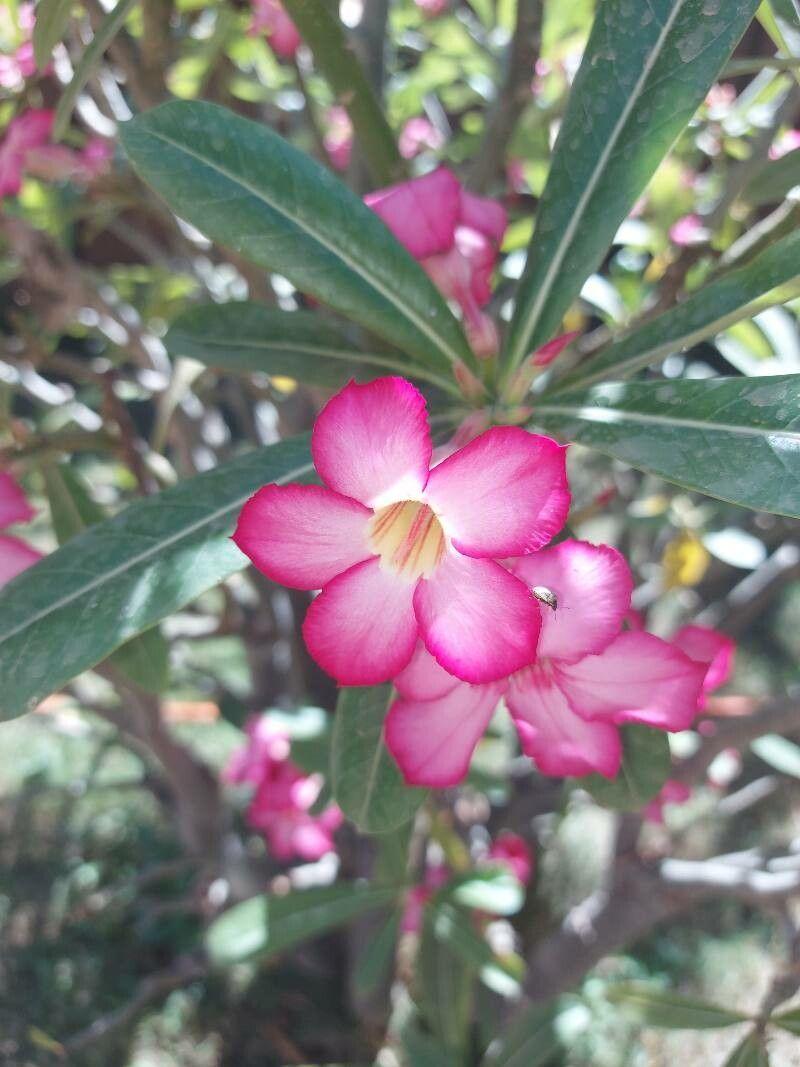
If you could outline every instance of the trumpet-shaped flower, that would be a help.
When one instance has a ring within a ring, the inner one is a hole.
[[[8,472],[0,471],[0,531],[13,524],[30,522],[35,512],[28,502],[22,489]],[[0,534],[0,588],[17,575],[38,561],[42,554],[19,538],[5,534]]]
[[[291,742],[286,732],[276,726],[265,715],[252,718],[246,726],[247,744],[233,755],[223,773],[223,779],[230,783],[255,785],[256,789],[247,811],[247,821],[251,827],[263,833],[273,855],[279,860],[288,861],[297,858],[314,862],[335,849],[333,834],[343,821],[342,813],[336,805],[331,805],[318,815],[313,815],[310,810],[318,798],[322,785],[321,775],[306,775],[290,758]]]
[[[471,757],[502,696],[518,730],[523,751],[534,760],[542,773],[557,776],[579,776],[595,772],[614,777],[621,761],[620,724],[635,722],[666,730],[684,730],[693,720],[705,670],[675,647],[650,634],[619,631],[629,607],[632,582],[625,560],[612,548],[569,540],[509,563],[512,570],[544,603],[537,659],[510,676],[487,685],[466,685],[443,670],[419,647],[408,667],[394,680],[399,698],[391,707],[386,724],[386,742],[407,782],[441,787],[456,784],[466,775]]]
[[[264,35],[270,47],[279,58],[292,59],[303,41],[299,31],[279,0],[252,0],[253,16],[249,30],[250,35]]]
[[[691,659],[707,667],[698,706],[704,708],[708,694],[727,682],[733,670],[736,646],[735,641],[728,636],[712,628],[695,625],[687,625],[680,629],[673,638],[673,643]]]
[[[457,677],[477,684],[504,677],[533,660],[541,622],[538,605],[523,582],[498,563],[496,559],[537,550],[562,528],[569,506],[564,447],[517,427],[490,428],[432,468],[432,446],[423,396],[402,378],[382,378],[365,385],[351,383],[329,401],[315,422],[311,445],[314,463],[324,485],[266,485],[246,503],[233,539],[262,572],[275,581],[297,589],[323,589],[308,610],[303,629],[306,642],[316,661],[343,685],[369,685],[392,679],[409,663],[418,638],[441,665]]]
[[[446,298],[461,306],[468,336],[477,355],[484,357],[492,356],[497,350],[497,333],[493,321],[480,310],[490,301],[491,279],[507,223],[507,213],[500,203],[467,193],[451,170],[441,167],[429,174],[372,193],[365,197],[365,202],[382,220],[395,236],[420,263]]]

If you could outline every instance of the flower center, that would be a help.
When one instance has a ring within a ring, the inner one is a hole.
[[[443,557],[445,550],[445,536],[439,521],[430,507],[422,502],[407,500],[377,509],[369,523],[369,537],[371,548],[381,559],[382,564],[410,580],[431,575]]]

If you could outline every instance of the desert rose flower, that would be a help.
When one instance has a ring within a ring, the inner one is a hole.
[[[351,383],[329,401],[316,420],[311,441],[312,456],[323,485],[267,485],[244,506],[233,540],[266,576],[289,587],[322,591],[309,608],[302,630],[309,650],[318,663],[343,685],[369,685],[392,679],[409,663],[418,638],[441,664],[458,677],[478,684],[507,676],[533,659],[540,626],[538,605],[523,583],[496,560],[537,550],[561,530],[569,507],[564,448],[548,438],[534,435],[516,426],[489,429],[431,469],[432,447],[424,398],[409,381],[391,376],[364,385]]]
[[[253,36],[264,35],[270,47],[279,58],[292,59],[303,41],[294,23],[288,15],[279,0],[252,0],[253,17],[248,32]]]
[[[687,625],[680,629],[672,639],[673,643],[692,660],[706,667],[698,707],[705,707],[707,695],[728,681],[733,669],[736,645],[732,638],[712,628],[695,625]]]
[[[406,121],[401,130],[398,141],[398,145],[401,156],[406,159],[412,159],[426,149],[436,151],[444,145],[444,135],[424,116],[415,116]]]
[[[265,716],[253,717],[246,726],[247,744],[233,754],[223,773],[223,780],[236,784],[253,784],[256,788],[246,816],[249,825],[263,834],[274,857],[285,862],[297,858],[314,862],[335,849],[333,834],[343,821],[342,813],[336,805],[331,805],[318,815],[312,815],[310,810],[318,798],[322,785],[321,775],[306,775],[290,758],[291,745],[288,735]]]
[[[326,117],[326,131],[323,139],[325,148],[334,169],[341,172],[346,171],[350,163],[353,143],[353,128],[346,109],[338,105],[334,105],[327,110]]]
[[[6,128],[0,148],[0,197],[13,196],[19,193],[30,153],[49,143],[54,119],[54,111],[46,109],[30,109],[11,120]]]
[[[491,279],[507,223],[507,211],[497,202],[467,193],[451,170],[441,167],[427,175],[368,194],[364,201],[382,220],[395,236],[420,263],[446,298],[457,303],[462,309],[467,335],[477,355],[486,358],[496,353],[498,344],[497,331],[492,319],[481,310],[491,298]]]
[[[5,530],[9,525],[28,523],[33,517],[35,512],[28,502],[22,489],[8,472],[0,471],[0,530]],[[3,533],[0,536],[0,588],[41,558],[42,554],[19,538]]]
[[[700,217],[695,214],[689,214],[676,221],[669,230],[669,237],[674,244],[683,247],[704,243],[709,238],[710,232]]]
[[[511,569],[539,596],[556,606],[544,606],[536,661],[510,676],[487,685],[466,685],[443,670],[421,647],[394,682],[398,695],[387,716],[386,741],[407,783],[442,787],[457,784],[466,774],[475,748],[503,696],[525,752],[547,776],[580,776],[595,772],[613,778],[622,760],[618,726],[633,721],[664,730],[684,730],[695,716],[704,669],[673,646],[648,633],[619,632],[629,607],[632,581],[627,565],[617,550],[570,539],[510,563]]]
[[[510,832],[502,832],[494,839],[487,853],[487,859],[494,862],[507,867],[523,886],[530,882],[534,867],[534,857],[529,845],[520,835]]]

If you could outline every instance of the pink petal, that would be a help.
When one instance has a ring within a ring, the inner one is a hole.
[[[432,451],[425,399],[411,383],[399,377],[384,377],[363,385],[351,382],[328,402],[316,420],[312,435],[311,449],[317,471],[329,488],[372,507],[401,500],[418,498],[426,482]]]
[[[729,678],[732,671],[736,647],[735,640],[712,628],[694,625],[688,625],[679,630],[671,642],[693,660],[708,667],[703,684],[703,692],[707,693],[724,684]]]
[[[526,587],[494,561],[473,559],[452,552],[446,555],[430,579],[419,581],[414,597],[414,607],[424,643],[442,667],[463,680],[476,684],[494,681],[504,678],[531,662],[535,655],[540,625],[538,606]]]
[[[289,587],[304,589],[321,589],[337,575],[373,555],[367,540],[367,524],[372,512],[356,501],[318,485],[272,485],[261,488],[245,505],[240,514],[233,540],[260,570],[273,580]]]
[[[0,535],[0,588],[10,581],[23,571],[38,562],[42,557],[41,553],[21,540],[7,535]]]
[[[564,349],[579,335],[580,331],[575,330],[556,337],[546,343],[536,350],[532,358],[534,366],[544,367],[548,365],[556,359]]]
[[[328,853],[334,851],[335,847],[330,833],[325,828],[320,821],[310,816],[308,816],[300,820],[293,835],[293,842],[295,853],[301,858],[311,862],[315,862]]]
[[[385,730],[386,743],[408,784],[442,788],[455,785],[466,777],[474,750],[486,729],[505,686],[497,683],[484,686],[472,686],[462,683],[446,695],[434,700],[414,702],[400,699],[393,704],[386,719]]]
[[[431,700],[444,696],[462,682],[444,670],[427,650],[423,643],[419,641],[410,662],[394,680],[394,685],[401,697],[410,701],[422,701]]]
[[[446,251],[452,247],[460,208],[460,183],[453,173],[445,168],[441,167],[419,178],[397,184],[367,195],[364,200],[414,258],[420,260]]]
[[[558,682],[576,713],[588,720],[598,719],[617,723],[636,722],[670,731],[686,730],[694,720],[705,670],[667,642],[645,632],[626,632],[619,635],[601,654],[586,656],[575,664],[555,663],[555,671]]]
[[[543,587],[556,594],[558,607],[554,610],[546,605],[541,608],[542,628],[537,655],[573,662],[588,654],[601,652],[617,635],[630,605],[633,582],[628,566],[621,554],[612,547],[569,539],[525,557],[511,561],[511,571],[531,588]]]
[[[357,565],[335,578],[311,604],[303,626],[304,638],[311,654],[318,663],[342,685],[372,685],[391,680],[406,666],[412,655],[419,631],[413,609],[414,584],[405,582],[381,567],[377,557]]]
[[[36,513],[29,503],[22,489],[10,473],[0,470],[0,530],[12,524],[29,522]]]
[[[548,438],[532,434],[519,427],[495,427],[485,432],[447,458],[431,471],[424,495],[438,515],[446,532],[459,552],[474,557],[514,556],[528,554],[546,543],[562,528],[567,516],[570,500],[565,467],[565,448]]]
[[[494,840],[487,854],[487,859],[498,862],[505,865],[523,885],[527,885],[530,881],[534,866],[534,857],[530,845],[519,835],[512,832],[502,832]]]
[[[581,776],[596,772],[612,779],[619,770],[622,752],[618,731],[615,726],[598,722],[588,722],[576,715],[553,677],[540,668],[534,667],[512,679],[506,701],[517,728],[524,753],[533,759],[542,774],[553,776]]]
[[[508,222],[508,217],[505,208],[498,202],[488,198],[480,197],[462,190],[461,195],[461,206],[459,222],[464,226],[472,228],[490,239],[498,246],[502,242]]]
[[[497,250],[488,238],[478,231],[469,227],[458,226],[455,233],[456,249],[469,265],[471,276],[470,283],[472,295],[478,306],[482,307],[490,300],[492,291],[491,282],[497,258]]]

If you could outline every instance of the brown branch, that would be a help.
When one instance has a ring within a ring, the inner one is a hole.
[[[485,192],[505,161],[506,149],[518,122],[531,96],[531,82],[541,45],[543,14],[543,0],[517,0],[517,22],[510,46],[508,66],[504,83],[488,116],[482,141],[467,179],[468,186],[477,192]]]

